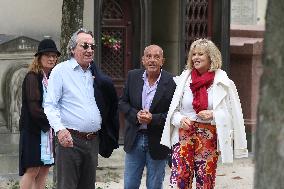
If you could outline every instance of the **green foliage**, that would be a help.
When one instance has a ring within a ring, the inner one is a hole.
[[[108,49],[119,50],[121,47],[121,41],[117,38],[114,36],[106,34],[102,34],[102,39],[101,37],[102,45],[105,47],[110,48]]]

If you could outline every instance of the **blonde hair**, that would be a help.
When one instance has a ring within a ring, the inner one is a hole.
[[[40,55],[35,56],[32,63],[29,65],[28,70],[28,71],[35,72],[36,74],[40,73],[43,68],[41,61],[42,54],[38,54]],[[58,63],[58,59],[57,58],[55,65]]]
[[[203,49],[209,58],[210,60],[210,66],[209,73],[211,70],[211,72],[221,68],[222,66],[222,57],[220,52],[216,45],[211,41],[212,40],[201,38],[203,39],[198,39],[193,42],[190,47],[190,49],[188,55],[187,64],[186,68],[189,69],[193,69],[193,63],[192,61],[193,51],[195,48],[199,48]]]

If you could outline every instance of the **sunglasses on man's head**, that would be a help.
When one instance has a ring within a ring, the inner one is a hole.
[[[93,50],[95,50],[96,46],[96,44],[83,43],[79,45],[85,50],[87,50],[89,47]]]

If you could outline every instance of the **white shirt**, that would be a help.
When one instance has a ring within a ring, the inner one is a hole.
[[[202,123],[211,123],[212,120],[209,120],[205,121],[197,117],[197,115],[194,109],[193,108],[192,101],[193,103],[193,94],[190,88],[190,84],[192,81],[190,77],[189,77],[186,82],[185,86],[183,90],[183,95],[180,102],[180,106],[176,109],[173,115],[171,122],[174,126],[179,128],[181,126],[180,123],[182,119],[182,118],[186,117],[193,121],[196,121]],[[212,85],[207,89],[208,97],[208,106],[207,110],[213,110],[213,100]]]

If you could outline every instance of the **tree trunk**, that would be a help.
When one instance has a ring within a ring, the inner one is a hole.
[[[258,126],[256,130],[255,151],[256,168],[255,169],[255,189],[278,189],[284,187],[284,170],[283,172],[284,164],[284,83],[283,85],[284,77],[284,42],[283,38],[284,30],[284,1],[274,0],[268,0],[266,16],[266,30],[264,40],[263,73],[261,79],[260,100],[258,109],[259,113],[258,118]]]
[[[61,54],[60,61],[66,60],[68,58],[67,51],[67,46],[71,36],[73,33],[83,26],[83,16],[84,4],[84,0],[63,0],[62,11],[61,31],[61,36],[60,45],[62,56]]]

